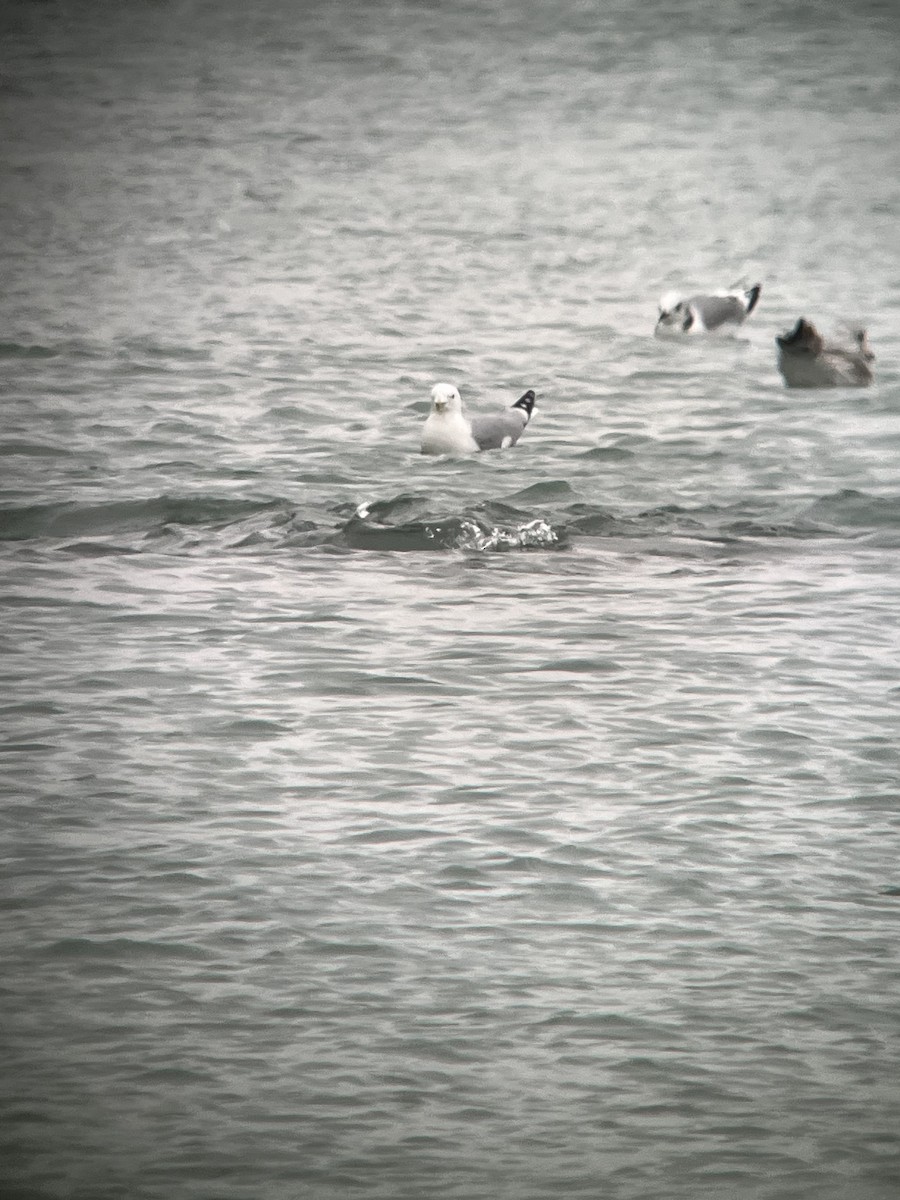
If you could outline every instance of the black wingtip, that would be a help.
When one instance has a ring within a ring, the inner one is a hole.
[[[748,304],[746,311],[746,315],[752,313],[758,302],[762,288],[759,283],[749,289],[747,293]]]
[[[529,419],[536,401],[536,396],[534,391],[529,388],[511,407],[523,410]]]

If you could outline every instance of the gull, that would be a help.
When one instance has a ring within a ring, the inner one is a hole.
[[[432,390],[432,408],[423,428],[421,453],[459,455],[489,449],[504,449],[516,444],[530,419],[535,402],[535,392],[529,389],[509,408],[494,415],[469,418],[463,413],[461,397],[456,387],[447,383],[437,383]]]
[[[659,315],[655,330],[656,336],[676,336],[709,332],[725,326],[736,326],[742,324],[756,306],[761,292],[761,284],[757,283],[748,289],[737,286],[731,289],[685,298],[675,292],[668,292],[661,297],[659,303]]]
[[[778,348],[778,367],[788,387],[810,387],[866,386],[873,381],[873,372],[869,364],[876,358],[869,347],[866,330],[862,328],[854,328],[849,331],[849,346],[826,342],[812,323],[801,317],[792,329],[776,338]]]

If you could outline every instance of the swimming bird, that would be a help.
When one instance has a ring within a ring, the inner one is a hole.
[[[461,398],[456,386],[439,382],[432,390],[432,408],[423,428],[421,453],[459,455],[487,449],[504,449],[515,444],[529,422],[535,402],[535,392],[529,389],[510,408],[495,415],[468,418],[463,412]]]
[[[743,323],[757,305],[761,291],[761,284],[757,283],[748,289],[740,287],[708,294],[699,294],[686,298],[675,292],[668,292],[661,297],[659,303],[659,315],[655,330],[656,336],[676,336],[709,332],[725,326],[737,326]]]
[[[827,343],[812,323],[801,317],[790,331],[775,338],[778,346],[778,367],[788,387],[820,387],[867,386],[874,378],[870,364],[876,358],[870,349],[865,329],[855,328],[849,331],[850,345]]]

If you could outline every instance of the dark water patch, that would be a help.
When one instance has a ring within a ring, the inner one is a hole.
[[[460,539],[462,528],[461,520],[452,518],[436,519],[430,522],[409,522],[402,525],[385,524],[360,518],[354,518],[341,529],[340,540],[348,547],[359,550],[394,551],[429,551],[452,548]]]
[[[298,518],[289,514],[282,520],[265,523],[263,527],[252,529],[248,532],[238,532],[231,542],[234,549],[252,549],[271,545],[276,539],[281,547],[305,547],[321,544],[326,535],[315,522]],[[247,522],[242,522],[241,530],[246,528]]]
[[[86,611],[104,609],[104,605],[93,601],[60,599],[49,596],[20,595],[9,593],[0,596],[0,608],[21,609],[70,609],[74,612],[80,610]],[[15,651],[19,651],[20,647],[16,645],[10,648]]]
[[[612,1039],[627,1041],[634,1038],[638,1044],[647,1041],[668,1040],[669,1034],[644,1018],[626,1016],[614,1011],[579,1012],[571,1009],[566,1009],[539,1020],[536,1024],[549,1028],[564,1030],[568,1036],[594,1038],[601,1030],[603,1035]]]
[[[182,942],[164,942],[156,940],[143,940],[126,937],[102,938],[78,937],[67,937],[48,944],[35,950],[40,956],[50,959],[71,959],[80,960],[105,959],[122,963],[151,960],[191,960],[212,961],[216,956],[195,945]]]
[[[40,359],[56,357],[60,351],[51,347],[38,344],[32,344],[4,341],[0,341],[0,358],[31,358]]]
[[[343,957],[348,956],[371,957],[393,957],[396,951],[381,943],[362,941],[340,941],[311,936],[305,939],[305,946],[317,956],[328,957]]]
[[[524,502],[530,506],[535,503],[554,501],[571,495],[573,491],[571,484],[564,480],[547,480],[529,486],[506,497],[506,501],[517,505]]]
[[[61,1115],[56,1115],[44,1109],[37,1109],[24,1107],[11,1107],[4,1115],[4,1125],[22,1125],[26,1124],[49,1125],[61,1123],[63,1119]],[[5,1200],[11,1195],[22,1195],[26,1193],[9,1193],[4,1190],[3,1194]],[[28,1193],[37,1196],[39,1193]]]
[[[111,669],[103,673],[92,673],[79,676],[77,685],[79,692],[89,693],[93,692],[104,693],[113,691],[117,693],[117,703],[122,704],[129,698],[133,704],[151,704],[149,697],[156,690],[163,686],[177,687],[181,677],[179,672],[175,670],[164,671],[153,668],[131,666],[117,669]],[[136,694],[127,698],[123,693],[125,688],[134,690]],[[142,689],[146,689],[146,695],[140,695]]]
[[[36,753],[51,752],[55,749],[55,745],[51,743],[31,742],[9,742],[7,743],[0,743],[0,753]]]
[[[326,673],[322,672],[308,682],[307,687],[310,693],[316,695],[351,696],[380,696],[391,691],[408,694],[408,685],[400,678],[372,672],[332,669]],[[458,691],[446,684],[416,678],[409,681],[414,684],[415,693],[421,690],[432,693],[447,694]]]
[[[673,504],[626,515],[614,515],[605,509],[581,504],[566,511],[566,528],[586,535],[610,538],[637,538],[644,539],[673,536],[707,540],[726,540],[724,532],[716,528],[712,513],[705,510],[691,511]],[[575,519],[568,518],[571,511]]]
[[[131,454],[153,455],[171,453],[173,446],[173,436],[150,437],[146,436],[135,436],[127,439],[128,448]],[[158,461],[148,461],[145,468],[150,471],[162,471],[172,470],[198,473],[206,469],[194,461],[162,458]],[[180,433],[188,434],[200,441],[222,441],[208,436],[208,430],[196,425],[193,429],[183,428]],[[117,439],[122,438],[122,430],[99,427],[86,432],[100,436],[111,436]],[[175,434],[175,440],[180,441],[179,431],[170,429],[162,430],[162,434]],[[154,431],[158,431],[159,427],[154,427]]]
[[[370,677],[370,685],[373,690],[379,693],[395,692],[402,695],[431,693],[444,694],[448,691],[447,683],[422,675],[373,673]]]
[[[840,537],[841,533],[835,529],[805,520],[787,522],[774,520],[769,522],[747,518],[724,524],[721,531],[724,535],[738,539],[746,538],[759,539],[811,539]]]
[[[146,1067],[136,1072],[135,1078],[148,1086],[161,1085],[165,1087],[179,1087],[192,1084],[209,1082],[213,1077],[212,1072],[200,1071],[184,1067]]]
[[[705,506],[694,508],[673,504],[664,505],[628,514],[617,514],[604,507],[582,503],[567,506],[561,514],[565,529],[570,533],[609,538],[628,537],[641,539],[654,538],[663,535],[726,544],[736,544],[744,540],[810,540],[845,536],[841,531],[828,523],[814,521],[807,515],[787,520],[780,514],[767,518],[759,513],[755,505]]]
[[[231,722],[224,726],[217,732],[220,737],[243,739],[254,741],[275,738],[293,731],[290,726],[274,721],[257,718],[250,718]]]
[[[346,836],[345,840],[350,843],[370,844],[375,845],[414,842],[434,839],[436,835],[436,830],[425,827],[392,827],[369,830],[355,834],[350,834]]]
[[[292,403],[272,406],[263,414],[263,420],[272,422],[280,426],[285,423],[301,425],[308,419],[308,414],[297,405]]]
[[[230,447],[232,443],[231,439],[215,431],[209,422],[189,421],[182,418],[173,418],[169,417],[153,424],[149,430],[150,437],[142,439],[137,443],[138,448],[154,448],[171,447],[172,439],[183,442],[192,441],[198,439]]]
[[[111,557],[140,553],[136,548],[127,546],[99,542],[79,541],[67,545],[59,546],[60,551],[81,558],[96,558]]]
[[[50,359],[75,360],[105,360],[109,358],[109,345],[89,338],[73,338],[48,343],[40,342],[0,341],[0,360],[7,359],[43,360]],[[73,390],[80,391],[80,386]]]
[[[582,460],[600,462],[621,462],[636,458],[635,452],[620,446],[597,446],[580,453],[575,457]]]
[[[433,885],[440,889],[449,891],[480,892],[492,891],[495,886],[494,882],[482,871],[476,868],[469,868],[457,866],[443,869],[437,876]]]
[[[622,665],[613,660],[586,658],[570,658],[546,661],[530,669],[544,673],[581,674],[590,675],[616,673],[624,669]]]
[[[891,528],[900,529],[900,496],[887,496],[873,495],[853,489],[843,489],[816,501],[803,511],[802,517],[806,520],[839,529],[848,528]]]
[[[62,707],[52,701],[40,699],[20,703],[6,704],[0,707],[0,716],[22,715],[27,716],[55,716],[63,711]]]
[[[122,340],[116,347],[117,356],[121,359],[138,365],[143,358],[145,365],[161,363],[168,365],[183,363],[191,366],[211,361],[212,354],[209,348],[175,343],[166,344],[155,341],[152,337],[138,337]]]
[[[593,505],[578,503],[565,509],[566,528],[570,531],[595,536],[622,532],[617,518],[609,510]]]
[[[11,440],[0,442],[0,457],[12,457],[17,456],[35,458],[65,458],[70,457],[72,453],[71,448],[49,445],[45,443],[18,441]]]
[[[0,540],[18,541],[41,538],[78,537],[101,537],[130,532],[152,535],[169,526],[208,526],[219,529],[252,514],[284,512],[284,503],[276,500],[237,500],[201,495],[191,496],[160,496],[144,500],[116,501],[95,505],[66,502],[0,510]]]

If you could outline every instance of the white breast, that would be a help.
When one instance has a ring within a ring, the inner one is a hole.
[[[423,426],[421,449],[422,453],[437,454],[464,454],[474,452],[479,448],[472,435],[469,423],[461,414],[432,412]]]

